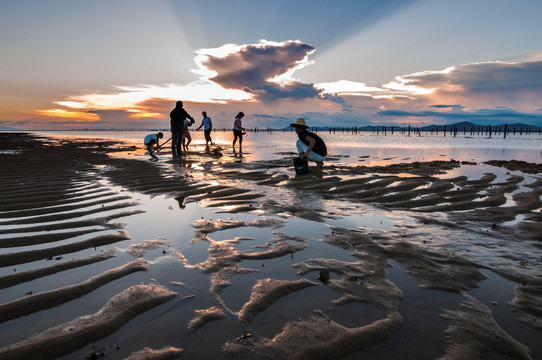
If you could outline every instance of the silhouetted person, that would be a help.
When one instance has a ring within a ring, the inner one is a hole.
[[[183,107],[183,101],[177,101],[176,106],[170,113],[170,119],[172,138],[172,154],[173,158],[179,157],[182,153],[181,144],[181,140],[184,123],[184,120],[188,118],[189,119],[194,120],[186,111]]]
[[[239,112],[234,121],[233,131],[234,137],[232,146],[234,154],[235,152],[235,145],[237,141],[238,138],[239,140],[239,153],[242,154],[242,142],[243,136],[245,133],[245,128],[242,127],[242,120],[241,120],[244,116],[244,112]]]
[[[204,134],[206,142],[206,149],[208,149],[210,144],[211,146],[212,144],[212,140],[210,135],[212,130],[212,121],[205,111],[202,112],[203,119],[202,120],[202,124],[195,130],[197,131],[203,126],[204,130]]]

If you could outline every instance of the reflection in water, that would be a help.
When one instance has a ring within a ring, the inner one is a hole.
[[[329,157],[337,158],[339,163],[348,163],[359,162],[367,165],[370,160],[393,158],[390,163],[402,161],[407,158],[411,161],[424,161],[454,159],[460,161],[474,161],[479,162],[496,159],[503,160],[521,159],[528,162],[542,163],[542,153],[540,149],[542,138],[540,134],[521,135],[489,138],[483,135],[453,137],[424,133],[420,136],[407,136],[398,132],[393,135],[376,135],[371,132],[345,133],[338,132],[333,134],[323,131],[317,132],[325,141],[329,151]],[[290,131],[250,133],[250,137],[246,137],[243,142],[245,151],[242,156],[248,160],[267,160],[281,158],[280,152],[295,152],[296,134]],[[140,131],[53,131],[36,133],[46,136],[55,136],[61,138],[87,138],[92,137],[104,139],[124,140],[137,147],[137,150],[123,155],[141,156],[144,152],[142,140],[147,133]],[[224,155],[233,155],[231,146],[233,134],[229,131],[213,131],[213,139]],[[194,133],[193,140],[194,149],[204,152],[205,142],[202,133]]]
[[[176,197],[175,199],[178,203],[180,209],[184,209],[185,207],[185,205],[183,203],[185,199],[185,197],[183,196],[179,196],[181,197]]]

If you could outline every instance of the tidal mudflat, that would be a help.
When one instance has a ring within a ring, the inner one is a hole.
[[[111,140],[46,138],[24,133],[4,133],[0,135],[1,188],[0,209],[0,359],[83,359],[88,355],[112,359],[292,358],[297,359],[415,358],[420,359],[534,359],[542,357],[540,339],[542,319],[542,164],[506,159],[417,159],[358,156],[346,162],[333,152],[322,170],[311,167],[310,174],[297,177],[292,166],[293,153],[268,151],[267,157],[239,157],[225,151],[205,152],[197,144],[183,159],[150,161],[140,145]]]

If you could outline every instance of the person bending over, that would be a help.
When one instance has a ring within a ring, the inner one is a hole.
[[[163,138],[163,132],[159,132],[155,134],[149,134],[144,137],[144,144],[147,148],[147,151],[151,154],[155,151],[159,151],[160,146],[159,143],[159,139]]]

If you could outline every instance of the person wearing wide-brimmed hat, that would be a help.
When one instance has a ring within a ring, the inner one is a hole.
[[[296,145],[300,158],[306,158],[317,163],[317,167],[322,167],[327,155],[327,149],[323,140],[317,135],[307,130],[310,127],[306,125],[304,118],[298,118],[296,122],[289,125],[294,128],[299,138],[296,143]]]

